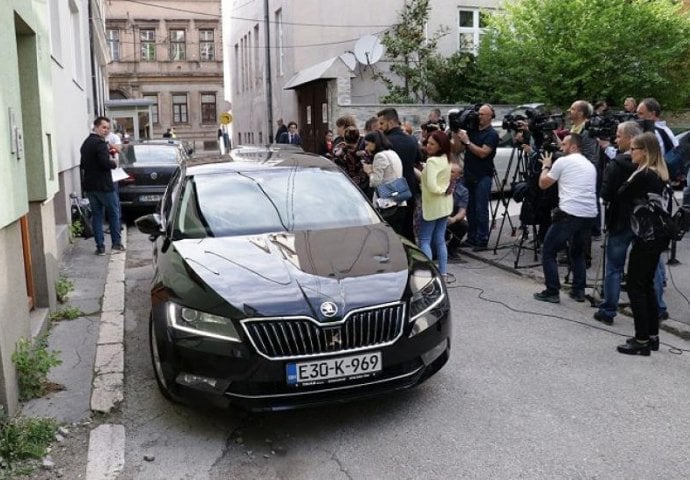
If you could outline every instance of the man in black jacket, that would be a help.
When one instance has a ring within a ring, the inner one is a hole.
[[[642,133],[640,126],[634,121],[628,121],[618,124],[616,138],[619,152],[615,158],[609,162],[604,171],[601,189],[601,198],[606,202],[605,221],[607,230],[606,257],[606,267],[604,277],[604,299],[593,316],[597,320],[608,325],[612,324],[617,311],[621,288],[621,284],[628,248],[634,236],[630,226],[630,217],[632,210],[632,206],[618,201],[617,193],[622,184],[627,180],[636,168],[631,159],[630,150],[632,138]]]
[[[390,142],[393,150],[397,153],[401,160],[403,168],[403,175],[406,180],[413,195],[412,199],[407,201],[407,209],[403,223],[402,230],[402,235],[412,242],[415,243],[414,226],[414,214],[420,190],[419,183],[414,172],[415,167],[422,162],[421,152],[418,143],[413,136],[407,135],[401,128],[397,111],[393,108],[385,108],[377,113],[379,124],[379,130],[383,131]]]
[[[94,122],[94,130],[83,143],[80,150],[81,155],[82,189],[89,201],[92,211],[92,224],[97,248],[95,254],[100,255],[105,255],[103,223],[104,210],[107,214],[110,228],[113,253],[123,252],[126,248],[122,245],[120,233],[120,223],[117,194],[114,188],[111,171],[117,167],[117,162],[110,159],[108,145],[105,140],[110,131],[110,120],[105,117],[97,117]]]

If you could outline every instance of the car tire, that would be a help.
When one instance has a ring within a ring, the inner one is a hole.
[[[149,317],[149,343],[152,365],[157,384],[163,396],[169,400],[178,403],[184,403],[181,398],[177,393],[177,389],[175,379],[178,373],[174,367],[167,361],[167,347],[159,338],[157,334],[152,315]]]

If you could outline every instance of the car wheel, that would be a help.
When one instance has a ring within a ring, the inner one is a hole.
[[[173,366],[166,362],[165,347],[158,338],[152,316],[150,316],[149,323],[149,342],[152,364],[157,384],[163,396],[172,401],[181,403],[181,400],[176,391],[175,377],[178,375]]]

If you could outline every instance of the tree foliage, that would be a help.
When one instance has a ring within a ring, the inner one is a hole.
[[[481,76],[491,80],[496,99],[508,103],[541,101],[564,107],[576,99],[610,98],[620,102],[627,95],[638,97],[655,96],[665,108],[687,106],[690,96],[690,18],[679,2],[670,0],[516,0],[503,3],[504,10],[490,15],[479,53],[478,64]]]
[[[405,4],[399,14],[399,22],[386,31],[381,42],[385,46],[387,59],[391,62],[390,70],[391,75],[380,71],[375,74],[375,78],[382,81],[390,92],[381,98],[382,103],[409,103],[426,102],[432,90],[429,80],[429,70],[432,59],[437,56],[436,52],[438,40],[447,32],[443,27],[426,38],[426,24],[428,20],[430,9],[430,0],[406,0]]]

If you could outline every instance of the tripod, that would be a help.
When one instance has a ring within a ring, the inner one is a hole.
[[[494,168],[494,174],[499,190],[499,201],[496,203],[492,212],[492,229],[495,228],[495,221],[498,211],[499,205],[503,205],[503,210],[501,223],[498,232],[493,250],[496,255],[498,247],[503,229],[507,218],[509,224],[511,229],[511,236],[515,236],[516,232],[516,228],[508,212],[510,202],[512,195],[507,196],[504,194],[507,183],[512,171],[511,186],[515,184],[519,174],[522,180],[525,176],[525,160],[523,151],[518,144],[513,147],[505,174],[503,179],[499,184],[498,175]],[[516,159],[514,171],[513,168],[513,161]]]
[[[537,231],[537,224],[531,224],[532,229],[533,243],[531,246],[525,245],[525,241],[529,238],[529,225],[521,224],[520,229],[522,233],[519,241],[516,247],[517,251],[514,266],[515,269],[522,268],[529,268],[539,266],[539,263],[520,266],[519,263],[522,251],[523,250],[533,250],[533,261],[538,262],[538,255],[540,251],[540,246],[541,246]]]

